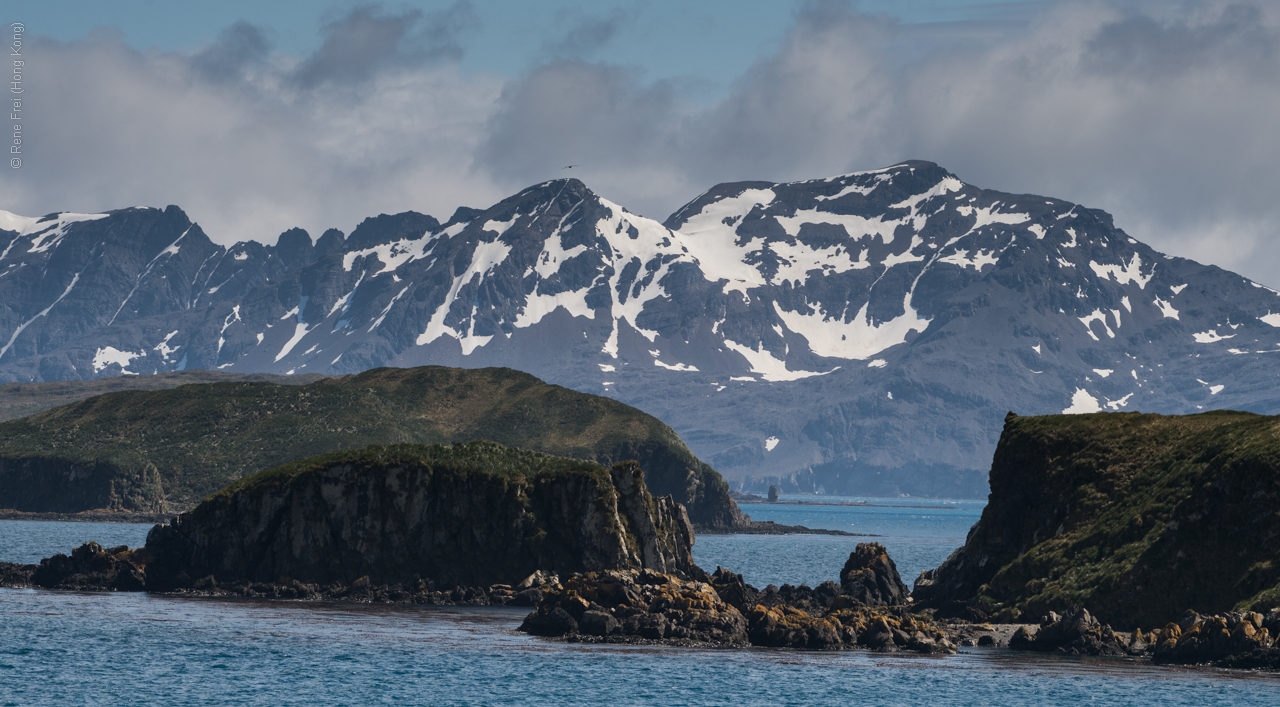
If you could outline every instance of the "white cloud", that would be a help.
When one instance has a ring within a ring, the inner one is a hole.
[[[561,176],[566,163],[596,191],[643,214],[661,218],[718,181],[802,179],[883,166],[909,158],[930,159],[977,186],[1065,198],[1114,213],[1118,227],[1161,250],[1228,267],[1274,287],[1280,267],[1273,165],[1280,162],[1280,134],[1272,128],[1280,99],[1280,7],[1266,2],[1054,2],[1014,23],[907,25],[860,14],[840,1],[805,5],[778,50],[759,59],[721,100],[706,103],[694,82],[648,81],[638,68],[560,57],[515,78],[461,73],[453,61],[465,47],[466,2],[430,16],[357,10],[326,28],[326,40],[313,56],[273,53],[253,27],[234,25],[216,45],[190,54],[133,52],[114,34],[102,31],[75,43],[33,42],[41,71],[29,73],[28,154],[22,169],[0,172],[1,208],[31,216],[62,209],[87,212],[140,204],[181,206],[220,243],[249,238],[270,242],[287,227],[351,229],[362,217],[414,208],[446,219],[456,205],[485,206],[533,182]],[[546,43],[559,56],[609,56],[604,50],[623,16],[592,20]]]

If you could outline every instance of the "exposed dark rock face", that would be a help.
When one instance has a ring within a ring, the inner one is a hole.
[[[619,463],[610,470],[590,462],[558,458],[481,442],[451,447],[403,445],[327,455],[259,474],[237,483],[166,525],[156,526],[148,536],[148,589],[163,590],[190,587],[200,578],[211,577],[217,582],[349,582],[362,577],[374,585],[430,582],[437,586],[515,584],[538,569],[565,572],[644,567],[676,574],[696,571],[691,559],[692,529],[682,507],[669,498],[649,495],[637,464]]]
[[[42,588],[133,591],[142,591],[146,583],[147,554],[145,549],[132,550],[126,546],[105,549],[95,542],[89,542],[75,548],[70,556],[60,553],[42,560],[31,576],[31,584]]]
[[[1124,630],[1162,626],[1191,609],[1208,612],[1265,611],[1280,604],[1280,568],[1273,560],[1280,552],[1280,438],[1276,433],[1280,418],[1225,411],[1180,417],[1127,413],[1034,417],[1009,416],[991,468],[991,499],[965,542],[935,571],[923,573],[914,590],[915,601],[949,615],[975,614],[1008,622],[1080,605],[1101,621]]]
[[[906,604],[910,593],[902,581],[895,565],[883,545],[876,543],[860,543],[850,556],[840,574],[840,584],[844,595],[866,606],[901,606]]]

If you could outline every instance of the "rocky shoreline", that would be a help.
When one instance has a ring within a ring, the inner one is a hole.
[[[10,509],[0,509],[0,520],[79,522],[94,522],[156,524],[169,523],[178,514],[174,512],[159,513],[124,511],[105,509],[90,510],[73,513],[41,512],[29,512]]]
[[[1158,664],[1198,665],[1268,671],[1280,671],[1280,607],[1267,613],[1239,612],[1207,616],[1188,611],[1181,621],[1148,631],[1117,632],[1077,606],[1060,615],[1051,611],[1037,624],[988,622],[937,618],[934,610],[914,607],[891,559],[878,543],[859,544],[840,573],[841,583],[755,588],[737,574],[722,568],[699,579],[642,569],[576,573],[565,579],[539,570],[515,585],[441,587],[427,581],[378,585],[365,576],[348,583],[218,581],[213,575],[195,580],[187,587],[155,591],[147,588],[146,567],[150,559],[146,548],[104,548],[92,542],[34,564],[0,563],[0,587],[76,591],[145,591],[164,596],[447,606],[503,606],[531,608],[519,630],[541,637],[569,642],[704,648],[739,648],[751,646],[805,650],[864,650],[951,654],[959,647],[999,647],[1038,653],[1138,658]]]
[[[733,527],[713,527],[695,526],[695,533],[699,535],[789,535],[798,534],[858,537],[879,537],[879,535],[826,529],[815,529],[802,526],[793,526],[778,524],[772,521],[751,521],[747,524]]]

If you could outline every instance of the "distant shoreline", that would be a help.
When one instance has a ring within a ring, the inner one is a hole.
[[[25,512],[12,509],[0,509],[0,520],[72,522],[97,522],[143,524],[156,524],[169,523],[178,513],[157,513],[114,511],[102,509],[70,513],[40,512]]]
[[[769,521],[752,521],[749,525],[726,528],[708,528],[700,526],[695,526],[695,537],[699,535],[821,535],[857,537],[882,537],[878,535],[865,533],[855,533],[838,530],[809,528],[804,526],[791,526],[779,524]]]
[[[734,501],[740,505],[796,505],[861,507],[880,508],[898,508],[944,510],[953,510],[955,506],[939,506],[880,504],[858,501],[825,501],[787,500],[769,501],[765,499],[746,499],[735,496]]]

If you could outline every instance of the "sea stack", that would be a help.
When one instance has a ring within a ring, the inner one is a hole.
[[[210,577],[217,582],[369,582],[375,584],[466,586],[514,585],[539,569],[562,574],[613,569],[650,569],[679,576],[698,572],[690,554],[694,534],[684,508],[669,497],[654,498],[645,487],[643,472],[633,461],[611,467],[506,447],[488,441],[451,446],[396,445],[333,453],[272,469],[239,481],[168,524],[156,526],[148,536],[147,589],[161,591],[186,587]]]

